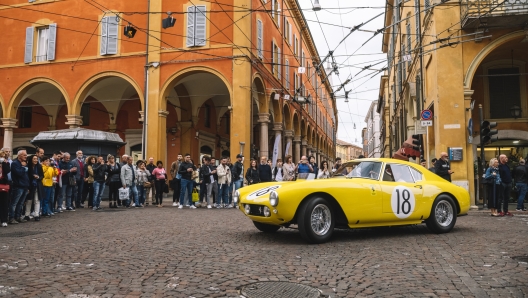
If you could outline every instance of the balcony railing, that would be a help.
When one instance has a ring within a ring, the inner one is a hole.
[[[498,27],[509,27],[521,25],[525,22],[524,18],[519,18],[519,16],[528,14],[528,0],[461,0],[461,19],[462,28],[476,28],[483,25],[482,23],[489,27],[495,26]]]

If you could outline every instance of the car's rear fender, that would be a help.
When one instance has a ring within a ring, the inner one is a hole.
[[[450,197],[454,202],[457,209],[456,212],[456,214],[459,214],[461,209],[460,205],[458,201],[455,196],[448,192],[444,192],[437,195],[437,197],[438,197],[442,195],[445,195]],[[436,198],[435,199],[436,201]]]
[[[318,192],[310,194],[304,198],[302,200],[298,206],[296,211],[295,216],[292,222],[297,223],[298,213],[301,208],[300,207],[308,200],[313,197],[317,197],[318,196],[322,197],[327,200],[332,207],[336,214],[336,227],[348,227],[348,220],[344,212],[339,204],[333,196],[325,192]]]

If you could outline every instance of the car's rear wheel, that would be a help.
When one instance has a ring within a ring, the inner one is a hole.
[[[280,228],[280,226],[266,224],[254,221],[253,222],[253,223],[257,229],[265,233],[273,233],[279,230]]]
[[[318,197],[313,197],[305,201],[300,207],[298,215],[298,227],[302,237],[309,243],[323,243],[327,241],[331,238],[335,224],[335,220],[334,211],[331,205],[324,198]]]
[[[457,216],[457,210],[454,202],[452,198],[446,195],[441,195],[435,199],[431,211],[429,218],[425,221],[427,226],[432,232],[440,234],[450,232],[453,228],[456,222]]]

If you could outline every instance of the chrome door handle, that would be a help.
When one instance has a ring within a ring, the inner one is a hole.
[[[413,187],[417,188],[422,189],[422,186],[420,185],[416,185]]]

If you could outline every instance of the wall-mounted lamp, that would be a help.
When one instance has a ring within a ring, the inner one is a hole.
[[[518,106],[515,105],[510,108],[510,112],[511,116],[515,118],[516,119],[520,117],[522,112],[522,109]]]
[[[198,139],[199,137],[199,132],[197,131],[195,135],[195,138]]]

